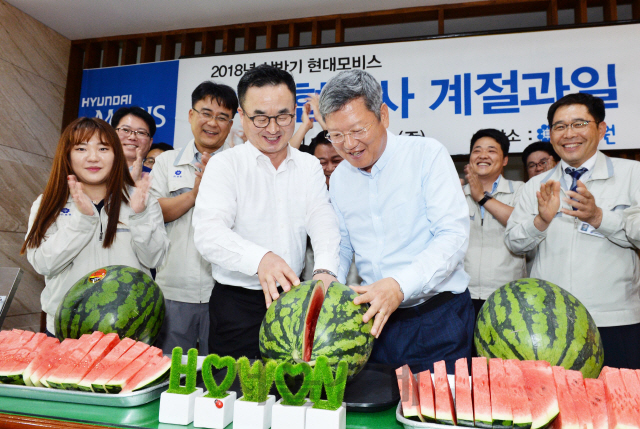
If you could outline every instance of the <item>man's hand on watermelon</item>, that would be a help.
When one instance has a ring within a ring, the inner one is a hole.
[[[285,292],[290,290],[292,285],[296,286],[300,284],[300,280],[295,273],[281,257],[272,252],[268,252],[263,257],[259,265],[257,274],[265,296],[265,302],[268,309],[272,302],[278,299],[279,295],[276,282],[280,283],[281,287]]]
[[[151,175],[145,174],[141,179],[136,182],[136,186],[134,191],[130,198],[130,206],[132,210],[136,213],[140,213],[145,210],[148,198],[148,192],[151,185]]]
[[[557,181],[550,180],[540,186],[540,191],[536,192],[537,197],[539,214],[534,219],[534,226],[540,231],[544,231],[546,230],[560,208],[560,183]]]
[[[567,195],[571,198],[565,198],[565,202],[566,202],[577,210],[561,209],[562,213],[576,217],[580,220],[589,224],[595,228],[599,228],[601,224],[603,214],[602,209],[597,206],[594,197],[579,179],[577,182],[577,192],[567,191]]]
[[[94,216],[94,208],[93,204],[91,200],[85,193],[83,189],[82,183],[78,182],[75,175],[68,175],[68,182],[71,195],[78,210],[81,213],[87,216]]]
[[[366,286],[349,286],[360,295],[354,299],[354,304],[359,305],[365,303],[369,303],[370,307],[363,317],[363,323],[367,323],[371,318],[375,317],[373,326],[371,330],[371,334],[378,338],[389,317],[398,307],[404,299],[404,295],[398,283],[395,279],[389,277],[380,280]]]
[[[338,282],[337,278],[334,277],[328,274],[323,273],[319,273],[315,275],[314,275],[312,279],[322,281],[325,293],[327,292],[328,288],[332,282]]]

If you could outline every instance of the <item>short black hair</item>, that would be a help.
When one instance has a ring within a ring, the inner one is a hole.
[[[526,168],[526,166],[528,157],[534,152],[543,151],[547,153],[554,158],[555,162],[560,162],[560,158],[553,148],[553,146],[549,142],[539,141],[533,143],[526,147],[522,154],[522,161]]]
[[[175,150],[173,149],[175,148],[167,143],[161,142],[157,143],[153,143],[150,148],[149,151],[149,152],[155,149],[162,150],[163,152],[171,150]]]
[[[238,107],[238,99],[234,90],[230,86],[209,81],[204,81],[196,87],[192,94],[192,109],[198,101],[205,100],[209,98],[216,101],[221,106],[231,110],[231,120],[236,114]]]
[[[327,139],[326,135],[326,131],[322,130],[312,139],[309,145],[301,145],[300,150],[304,152],[308,153],[315,156],[315,150],[318,145],[323,144],[331,144],[331,142]]]
[[[551,105],[548,111],[547,117],[549,126],[552,125],[554,116],[557,109],[563,106],[578,104],[583,105],[587,108],[590,115],[594,118],[597,123],[603,122],[605,118],[605,110],[604,101],[600,98],[587,93],[573,93],[564,96]]]
[[[286,71],[270,65],[263,64],[247,71],[241,78],[238,84],[237,91],[240,104],[242,107],[247,90],[251,87],[263,87],[268,85],[272,86],[276,86],[281,84],[285,84],[292,94],[295,101],[296,93],[296,87],[295,82],[291,74]]]
[[[481,129],[474,134],[471,139],[470,147],[470,151],[472,153],[475,142],[481,138],[485,137],[489,137],[495,140],[501,147],[504,157],[507,157],[509,153],[510,143],[508,138],[505,133],[496,129]]]
[[[122,107],[117,110],[113,115],[111,122],[112,128],[117,128],[122,118],[128,115],[132,115],[141,119],[146,123],[149,129],[150,136],[153,137],[156,131],[156,125],[155,121],[151,115],[147,111],[142,108],[138,106],[131,106],[127,107]]]

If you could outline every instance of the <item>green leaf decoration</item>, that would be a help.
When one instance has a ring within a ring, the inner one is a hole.
[[[204,383],[208,391],[206,397],[221,399],[229,395],[226,393],[233,383],[237,374],[236,362],[234,358],[230,356],[226,356],[221,359],[216,353],[208,356],[204,359],[202,366],[202,375]],[[212,367],[218,369],[227,368],[226,376],[219,386],[215,381],[213,374]]]
[[[312,385],[313,375],[311,367],[308,363],[302,362],[294,365],[289,362],[285,362],[278,365],[275,373],[276,387],[283,399],[281,404],[285,405],[300,406],[305,404],[305,399]],[[287,374],[294,377],[300,374],[304,375],[303,384],[295,395],[291,392],[285,381],[285,375]]]
[[[175,347],[172,352],[172,361],[170,373],[170,380],[169,387],[167,391],[169,393],[181,394],[188,395],[192,393],[196,390],[197,360],[198,354],[197,349],[190,349],[187,355],[188,357],[186,366],[182,364],[182,347]],[[182,374],[186,374],[186,379],[185,386],[180,386],[180,378]]]
[[[344,361],[339,362],[336,373],[335,379],[330,365],[326,356],[321,356],[317,358],[313,374],[313,380],[310,397],[311,401],[314,402],[313,408],[331,410],[336,410],[341,406],[344,396],[348,370],[348,364]],[[327,400],[321,400],[322,387],[323,385],[327,396]]]

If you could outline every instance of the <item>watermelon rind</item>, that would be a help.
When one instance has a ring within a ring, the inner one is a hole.
[[[593,318],[577,298],[562,288],[543,280],[530,278],[526,278],[513,281],[499,288],[487,298],[478,315],[474,336],[474,342],[478,355],[493,358],[528,360],[543,360],[566,369],[580,370],[585,378],[593,378],[597,377],[603,364],[604,353],[600,334]]]

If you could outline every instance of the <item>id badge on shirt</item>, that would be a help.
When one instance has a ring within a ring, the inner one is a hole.
[[[596,228],[595,228],[591,225],[585,222],[581,222],[581,223],[578,229],[579,232],[585,234],[601,238],[605,238],[606,237],[602,234],[596,231]]]

